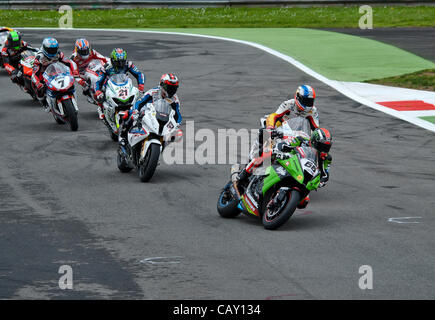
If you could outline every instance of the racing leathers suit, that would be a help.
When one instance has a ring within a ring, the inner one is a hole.
[[[78,80],[79,84],[83,87],[85,92],[90,88],[88,88],[85,76],[86,69],[89,63],[93,60],[100,60],[103,64],[104,66],[108,61],[108,59],[104,56],[97,52],[96,50],[92,49],[87,59],[83,59],[77,52],[75,52],[71,55],[70,59],[76,63],[80,77]]]
[[[151,103],[159,99],[162,99],[162,93],[160,87],[156,87],[147,91],[142,98],[137,101],[131,110],[125,115],[120,135],[121,138],[126,139],[127,133],[133,125],[135,120],[136,120],[142,109],[144,107],[149,103]],[[175,112],[175,116],[174,117],[179,127],[182,122],[182,116],[180,110],[180,104],[178,96],[176,94],[171,98],[163,98],[168,101]],[[178,129],[177,133],[177,137],[180,137],[182,134],[181,129]]]
[[[11,77],[12,82],[17,83],[23,84],[21,78],[17,75],[19,71],[18,67],[21,59],[21,53],[27,50],[36,52],[39,50],[32,47],[26,42],[21,40],[21,45],[20,49],[16,50],[14,49],[8,48],[8,41],[6,41],[5,45],[2,50],[1,53],[4,65],[5,68]]]

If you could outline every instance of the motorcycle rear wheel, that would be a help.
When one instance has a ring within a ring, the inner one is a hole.
[[[238,200],[234,198],[230,191],[229,192],[229,187],[230,187],[232,183],[231,181],[227,183],[227,184],[223,189],[220,194],[217,203],[217,210],[220,216],[224,218],[234,218],[238,216],[241,212],[238,208]]]
[[[121,172],[126,173],[130,172],[133,168],[131,168],[128,164],[127,159],[126,161],[125,155],[121,154],[123,153],[122,150],[121,151],[119,147],[117,154],[117,164],[118,168]]]
[[[282,201],[286,201],[283,205],[279,207],[277,211],[272,210],[266,207],[262,218],[262,222],[265,229],[269,230],[273,230],[277,229],[283,225],[288,221],[295,211],[297,206],[299,203],[301,198],[300,193],[296,190],[292,190],[286,193],[286,198]],[[276,192],[272,193],[270,199],[274,198],[280,190],[279,188]]]

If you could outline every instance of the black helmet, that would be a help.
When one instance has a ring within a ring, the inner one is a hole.
[[[315,148],[320,152],[324,152],[327,153],[329,152],[332,145],[332,137],[330,133],[327,129],[323,128],[318,128],[313,131],[313,132],[311,136],[311,145]]]

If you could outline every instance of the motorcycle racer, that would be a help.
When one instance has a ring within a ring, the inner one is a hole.
[[[297,89],[293,99],[287,100],[281,103],[277,110],[273,113],[267,116],[265,125],[267,130],[271,132],[277,127],[281,126],[281,122],[288,120],[293,117],[304,117],[309,121],[311,129],[312,130],[319,128],[319,122],[317,109],[314,105],[315,95],[314,89],[308,85],[300,85]],[[256,162],[258,167],[262,162],[261,155],[258,158],[258,151],[259,143],[257,139],[252,147],[250,153],[249,158],[251,166]],[[248,165],[241,173],[242,178],[250,176],[249,171]]]
[[[73,53],[69,58],[77,64],[78,70],[80,77],[78,80],[79,84],[83,87],[83,94],[89,96],[89,87],[84,76],[85,71],[90,61],[95,60],[101,60],[104,66],[108,62],[107,58],[99,53],[94,49],[93,50],[89,42],[89,41],[83,38],[81,38],[76,40]]]
[[[138,100],[133,108],[125,116],[120,135],[120,143],[125,145],[127,132],[129,131],[141,110],[145,106],[149,103],[151,103],[159,99],[166,99],[170,101],[172,107],[175,112],[175,119],[178,125],[181,125],[182,121],[182,118],[180,110],[180,104],[179,99],[176,93],[179,86],[179,80],[177,76],[171,73],[167,73],[162,75],[158,86],[151,89],[146,92],[142,98]],[[180,131],[178,134],[181,135]]]
[[[21,35],[17,31],[13,30],[9,32],[5,45],[2,50],[1,53],[4,65],[5,68],[11,77],[12,82],[16,83],[20,83],[20,79],[17,75],[19,70],[18,71],[18,66],[21,59],[21,53],[27,50],[36,52],[38,50],[32,47],[26,42],[21,39]]]
[[[55,62],[59,62],[64,64],[69,67],[73,76],[77,78],[79,76],[76,64],[72,61],[68,59],[64,56],[63,52],[59,51],[59,46],[58,41],[54,38],[45,38],[40,49],[37,53],[34,61],[32,79],[32,83],[34,88],[37,93],[38,98],[43,104],[44,109],[48,112],[49,110],[45,100],[45,85],[42,79],[43,74],[47,67]]]
[[[104,100],[103,88],[105,84],[108,77],[114,74],[126,73],[128,72],[132,74],[136,79],[138,83],[138,88],[141,93],[145,92],[144,91],[145,76],[131,61],[127,61],[127,56],[126,51],[121,48],[114,48],[110,56],[110,61],[106,64],[100,77],[96,83],[94,99],[100,103]]]
[[[266,126],[268,129],[272,129],[280,125],[280,120],[286,120],[294,116],[300,116],[304,117],[308,119],[312,130],[319,128],[319,121],[317,109],[314,105],[315,95],[315,91],[311,86],[307,85],[302,85],[298,87],[293,99],[287,100],[281,103],[281,104],[276,111],[268,116],[266,122]]]
[[[324,187],[327,183],[329,179],[329,168],[332,161],[332,157],[329,153],[332,145],[332,137],[329,131],[324,128],[316,128],[312,133],[309,141],[299,137],[294,140],[298,145],[307,145],[317,149],[318,163],[321,174],[319,187]],[[259,167],[265,159],[271,157],[272,151],[265,154],[264,153],[259,157],[252,159],[238,175],[238,184],[244,184],[252,174],[255,168]],[[309,196],[302,199],[298,206],[299,209],[305,208],[308,204],[310,200]]]

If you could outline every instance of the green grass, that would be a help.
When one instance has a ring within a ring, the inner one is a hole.
[[[357,28],[361,16],[358,5],[349,7],[269,8],[245,8],[241,7],[229,8],[202,8],[188,9],[170,8],[148,9],[94,10],[73,10],[74,28],[205,28],[212,27],[216,28],[275,27],[298,27],[305,28],[350,27]],[[435,26],[435,6],[420,6],[416,7],[400,6],[386,6],[382,7],[373,7],[373,19],[374,27],[412,27]],[[58,27],[58,18],[62,15],[55,10],[47,11],[13,10],[0,10],[0,25],[27,27]]]
[[[191,29],[158,29],[158,31],[168,31],[194,33],[231,38],[258,43],[290,56],[319,73],[333,80],[350,81],[362,81],[390,77],[415,72],[421,70],[435,68],[435,63],[393,46],[370,39],[330,31],[296,28],[193,28]]]
[[[435,116],[426,116],[422,117],[419,117],[422,119],[430,122],[435,124]]]
[[[431,91],[435,91],[435,69],[427,69],[416,72],[387,78],[370,80],[366,81],[370,83],[377,84],[400,87],[416,89]]]

